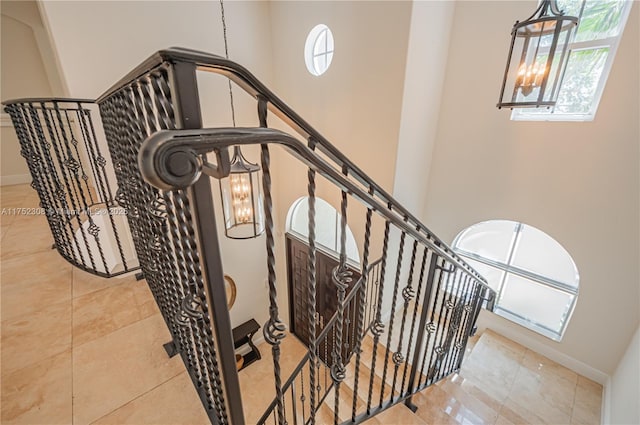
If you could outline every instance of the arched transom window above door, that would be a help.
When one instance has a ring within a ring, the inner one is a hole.
[[[316,202],[315,207],[316,213],[315,220],[316,244],[332,253],[340,254],[340,238],[341,234],[340,223],[341,216],[336,209],[323,199],[316,197]],[[290,208],[287,215],[286,224],[286,231],[293,234],[303,240],[308,240],[309,228],[308,216],[309,208],[308,197],[302,197],[295,201]],[[346,252],[348,260],[357,264],[360,260],[357,245],[353,234],[347,225],[346,234]]]

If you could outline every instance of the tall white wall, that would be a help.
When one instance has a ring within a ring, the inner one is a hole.
[[[446,69],[450,34],[455,6],[455,2],[438,1],[413,1],[412,6],[402,103],[402,111],[398,136],[396,162],[392,196],[420,220],[423,220],[424,210],[433,151],[436,139],[442,91]],[[411,241],[406,243],[401,269],[400,282],[407,282],[412,251]],[[386,282],[394,282],[398,257],[398,249],[389,251],[387,272],[385,278]],[[386,285],[383,307],[384,316],[391,316],[393,285]],[[400,231],[392,231],[390,235],[390,247],[398,247],[400,242]],[[397,303],[396,310],[402,307],[402,303]]]
[[[123,2],[101,1],[89,2],[45,1],[40,5],[56,51],[64,81],[71,96],[96,98],[127,73],[157,50],[175,46],[191,48],[224,55],[219,2],[179,1],[146,2],[142,1]],[[233,326],[252,318],[263,324],[267,317],[267,293],[264,284],[266,269],[264,237],[246,241],[233,241],[224,237],[217,182],[212,181],[213,193],[217,207],[217,220],[225,273],[233,278],[237,286],[237,300],[230,313]],[[230,57],[248,68],[269,85],[272,79],[270,48],[269,6],[267,2],[225,2]],[[220,77],[199,73],[199,87],[204,126],[231,125],[228,91],[225,80]],[[236,90],[236,108],[239,124],[256,124],[255,104]]]
[[[33,28],[30,23],[39,21],[39,15],[34,2],[25,2],[22,7],[31,3],[34,8],[18,7],[22,5],[15,2],[3,2],[0,7],[1,13],[1,59],[2,67],[0,89],[0,96],[3,101],[12,99],[28,97],[46,97],[52,95],[52,89],[45,71]],[[16,136],[9,119],[3,114],[1,131],[0,184],[5,185],[9,184],[28,183],[31,179],[25,161],[20,155],[20,147]]]
[[[497,329],[508,337],[538,348],[546,355],[556,353],[556,359],[581,368],[581,372],[601,381],[613,371],[640,319],[638,278],[640,194],[639,133],[639,4],[634,4],[594,122],[511,122],[509,111],[496,108],[513,21],[527,17],[535,9],[536,1],[457,1],[438,128],[425,207],[427,224],[449,243],[464,228],[484,220],[505,219],[521,221],[544,231],[562,244],[575,260],[580,273],[580,292],[576,308],[563,340],[557,343],[492,314],[482,312],[482,325]]]
[[[407,47],[411,17],[411,2],[341,1],[279,2],[271,2],[272,46],[275,88],[278,95],[366,173],[390,193],[392,192],[400,127]],[[276,197],[276,225],[280,235],[283,231],[287,210],[296,199],[307,194],[307,179],[306,168],[288,154],[275,148],[274,161],[274,185]],[[304,58],[304,45],[309,32],[316,24],[327,24],[335,38],[335,51],[332,64],[326,73],[320,76],[313,76],[306,69]],[[348,221],[362,254],[365,210],[352,198],[349,202]],[[317,194],[340,211],[340,191],[318,176]],[[370,261],[379,257],[383,229],[381,220],[375,220]],[[286,293],[286,271],[284,257],[279,258],[280,293]],[[279,251],[283,252],[284,247],[279,245]]]
[[[436,139],[443,83],[445,78],[449,42],[455,2],[437,1],[413,1],[403,93],[401,118],[397,152],[393,194],[404,206],[418,216],[422,216],[427,194],[426,188],[428,181],[433,149]]]
[[[623,356],[617,366],[607,389],[609,400],[609,417],[604,419],[606,424],[640,424],[640,326],[636,331],[627,348]]]

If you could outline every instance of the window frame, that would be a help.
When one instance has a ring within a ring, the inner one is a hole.
[[[305,62],[308,72],[314,76],[318,77],[326,73],[331,65],[335,51],[335,41],[331,29],[325,24],[318,24],[310,31],[305,42],[304,53]],[[320,67],[317,58],[324,57],[324,67]],[[320,45],[320,40],[324,35],[324,42]]]
[[[543,113],[539,112],[540,108],[516,108],[512,110],[511,116],[511,120],[516,121],[547,121],[570,122],[588,122],[594,120],[618,49],[632,7],[634,2],[629,0],[624,0],[625,5],[620,17],[619,31],[617,35],[600,39],[596,39],[581,41],[571,41],[568,47],[569,61],[573,52],[608,48],[607,58],[603,67],[590,108],[589,112],[585,113],[555,113],[553,108],[548,108],[547,112]],[[596,0],[584,0],[579,14],[582,15],[586,1],[598,1]],[[580,22],[572,37],[574,38],[580,27]],[[560,91],[562,89],[562,82],[566,76],[566,73],[562,78]],[[531,109],[537,111],[532,113]]]
[[[458,255],[494,268],[502,272],[501,279],[495,290],[496,294],[494,308],[494,313],[558,342],[562,339],[575,308],[579,292],[579,274],[575,263],[567,251],[567,255],[572,262],[576,273],[576,285],[573,286],[561,281],[523,269],[512,264],[519,242],[525,224],[518,222],[508,221],[515,224],[514,234],[509,245],[509,250],[506,262],[491,259],[461,248],[458,246],[463,239],[465,232],[475,225],[468,227],[460,232],[453,242],[452,248]],[[564,317],[560,328],[557,332],[544,325],[523,316],[500,305],[500,304],[509,274],[523,278],[548,288],[565,293],[572,297],[569,307]],[[531,226],[527,226],[540,232],[545,233]],[[486,222],[475,224],[478,225]]]

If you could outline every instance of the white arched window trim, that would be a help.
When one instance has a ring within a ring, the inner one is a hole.
[[[341,217],[337,210],[330,204],[321,198],[316,197],[316,244],[322,249],[336,255],[340,254],[340,221]],[[286,219],[286,231],[304,241],[308,241],[308,197],[301,197],[294,202],[289,209]],[[356,240],[351,230],[347,225],[346,232],[346,252],[348,261],[353,264],[359,264],[360,260]]]
[[[475,224],[464,230],[454,239],[453,246],[454,250],[463,257],[486,278],[490,286],[497,292],[495,313],[556,341],[561,340],[572,315],[578,295],[579,275],[575,263],[568,252],[556,241],[544,232],[522,223],[504,220],[493,220]]]

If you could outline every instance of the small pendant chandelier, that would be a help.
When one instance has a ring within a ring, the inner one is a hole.
[[[264,232],[265,226],[260,179],[260,167],[248,161],[243,155],[240,148],[236,146],[231,160],[229,176],[219,180],[222,199],[226,236],[233,239],[247,239],[256,237]]]
[[[507,107],[512,108],[545,107],[549,108],[555,106],[569,56],[568,46],[571,41],[573,32],[578,23],[578,17],[566,16],[558,9],[556,0],[543,0],[533,14],[523,22],[516,21],[511,33],[512,38],[497,108]]]
[[[243,155],[239,146],[235,146],[233,156],[230,163],[230,174],[226,177],[219,180],[225,227],[225,235],[232,239],[245,239],[254,238],[262,234],[265,229],[265,221],[260,181],[260,166],[249,162]],[[220,0],[221,14],[225,52],[225,57],[229,59],[227,32],[223,0]],[[228,80],[232,122],[236,128],[234,101],[231,81]]]

